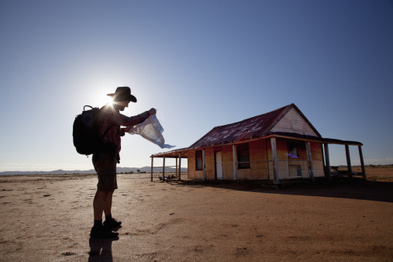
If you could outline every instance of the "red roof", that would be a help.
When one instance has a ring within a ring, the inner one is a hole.
[[[270,112],[234,123],[226,125],[214,127],[213,129],[200,139],[190,146],[190,148],[199,148],[209,146],[232,143],[247,140],[253,139],[266,136],[272,134],[271,129],[290,109],[294,108],[309,124],[318,136],[321,137],[318,132],[311,124],[301,112],[294,104],[288,105]]]

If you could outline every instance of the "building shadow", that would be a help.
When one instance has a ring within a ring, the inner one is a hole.
[[[284,183],[278,186],[267,183],[263,181],[205,181],[182,181],[169,183],[173,185],[192,187],[196,188],[201,187],[206,187],[219,188],[231,190],[244,191],[259,193],[280,194],[311,196],[326,197],[343,198],[374,201],[393,202],[393,182],[371,181],[363,179],[351,178],[342,178],[329,181],[322,180],[320,181],[311,182],[307,180]]]
[[[104,262],[111,262],[113,261],[112,248],[112,241],[116,241],[120,238],[112,239],[102,239],[90,238],[89,241],[90,250],[89,253],[89,257],[88,261],[91,262],[99,262],[97,261]]]

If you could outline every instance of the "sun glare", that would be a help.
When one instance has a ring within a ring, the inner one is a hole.
[[[97,106],[103,106],[108,104],[109,105],[113,105],[113,102],[112,97],[108,96],[104,94],[101,94],[100,96],[96,98],[96,99]]]
[[[113,97],[108,97],[106,103],[108,105],[112,106],[114,103],[113,99],[111,98]]]

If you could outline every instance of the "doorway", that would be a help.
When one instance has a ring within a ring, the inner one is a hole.
[[[215,161],[216,179],[218,180],[222,180],[223,178],[223,169],[222,164],[223,166],[222,159],[222,152],[220,151],[216,151],[215,154]]]

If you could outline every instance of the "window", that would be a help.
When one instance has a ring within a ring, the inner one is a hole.
[[[238,169],[249,169],[250,167],[249,147],[248,143],[244,143],[246,144],[241,144],[237,146],[237,155],[238,165]]]
[[[288,157],[291,158],[298,158],[299,156],[298,143],[294,142],[288,142]]]
[[[305,150],[305,146],[304,142],[288,141],[287,145],[288,147],[288,157],[291,158],[299,158],[300,155],[299,154],[300,150]]]
[[[196,151],[195,154],[196,166],[196,170],[203,170],[203,165],[202,150],[198,150],[200,151]]]

